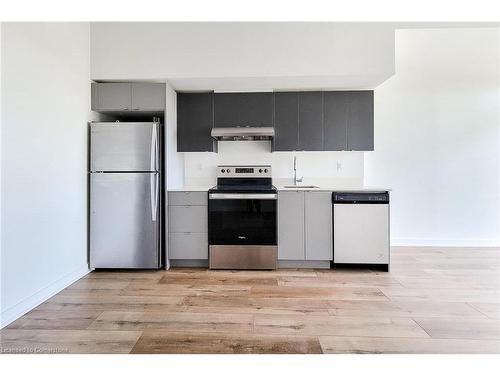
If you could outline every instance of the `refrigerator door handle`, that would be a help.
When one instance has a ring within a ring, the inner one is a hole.
[[[159,177],[159,173],[155,173],[155,198],[154,202],[155,202],[154,206],[154,210],[155,222],[158,216],[158,212],[159,194],[159,183],[160,179]]]
[[[154,223],[157,219],[158,203],[158,199],[159,185],[158,187],[159,182],[158,175],[157,173],[151,173],[150,176],[150,192],[151,214],[151,219]]]
[[[160,148],[159,141],[159,123],[156,123],[154,128],[155,136],[155,171],[158,172],[160,171],[159,152],[160,154],[159,146]]]
[[[152,131],[151,136],[150,160],[150,170],[153,171],[158,171],[158,145],[157,128],[157,124],[153,123]]]

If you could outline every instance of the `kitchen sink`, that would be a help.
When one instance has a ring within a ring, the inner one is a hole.
[[[283,187],[285,188],[302,189],[312,189],[319,188],[318,186],[310,185],[287,185]]]

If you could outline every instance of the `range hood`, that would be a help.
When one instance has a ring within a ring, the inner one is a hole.
[[[212,129],[211,134],[212,137],[219,141],[240,141],[263,140],[271,140],[274,136],[274,127],[217,127]]]

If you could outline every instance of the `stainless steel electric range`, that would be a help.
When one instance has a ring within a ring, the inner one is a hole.
[[[277,260],[277,190],[272,184],[271,165],[244,166],[224,165],[218,166],[217,179],[217,186],[209,190],[208,211],[209,253],[209,266],[213,269],[275,269]]]

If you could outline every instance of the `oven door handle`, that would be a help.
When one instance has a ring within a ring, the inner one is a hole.
[[[277,198],[277,194],[250,194],[228,193],[210,193],[209,195],[209,199],[213,199],[230,200],[228,199],[237,200],[251,199],[264,200],[276,200]]]

